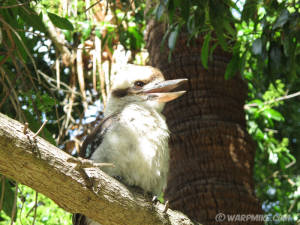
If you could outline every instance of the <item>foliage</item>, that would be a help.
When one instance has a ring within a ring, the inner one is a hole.
[[[17,217],[15,223],[17,225],[31,225],[35,218],[35,225],[52,225],[56,224],[65,225],[71,225],[71,214],[66,212],[62,209],[57,207],[55,203],[48,198],[42,195],[43,194],[38,194],[38,199],[36,202],[36,193],[31,189],[23,185],[19,185],[19,197],[17,203]],[[0,221],[0,225],[7,225],[10,219],[7,214],[0,213],[2,221]],[[36,217],[34,215],[36,209]]]
[[[50,1],[46,0],[34,1],[0,0],[0,111],[22,122],[28,122],[31,130],[36,131],[44,120],[49,120],[41,136],[72,154],[77,155],[76,143],[74,139],[83,140],[91,121],[101,117],[114,68],[125,57],[128,62],[145,63],[143,34],[146,26],[144,15],[146,3],[142,1],[92,1],[90,6],[86,5],[88,1],[78,0],[76,6],[75,1]],[[257,195],[263,203],[263,208],[266,212],[292,215],[294,220],[299,219],[300,201],[300,184],[299,169],[300,152],[295,150],[300,149],[300,106],[299,97],[293,98],[289,94],[299,93],[300,82],[299,29],[299,5],[296,1],[288,0],[279,1],[271,0],[221,1],[213,0],[193,1],[166,0],[158,2],[148,13],[166,24],[167,30],[163,39],[170,52],[170,60],[179,35],[186,33],[191,45],[196,37],[202,39],[201,60],[204,68],[209,69],[212,51],[219,45],[233,54],[224,76],[229,79],[240,71],[249,86],[248,101],[245,106],[248,130],[257,144],[257,151],[254,171]],[[49,200],[39,194],[36,224],[70,224],[70,215],[64,213]],[[28,213],[34,205],[34,192],[28,188],[20,185],[21,192],[18,199],[18,216],[15,223],[32,224],[33,212]],[[14,185],[6,180],[5,202],[0,216],[4,221],[0,223],[7,224],[11,213],[15,192]],[[78,76],[82,70],[83,80]]]

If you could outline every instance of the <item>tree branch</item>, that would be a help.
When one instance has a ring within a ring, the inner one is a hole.
[[[267,101],[263,103],[265,105],[274,103],[280,101],[285,100],[296,97],[300,95],[300,91],[297,92],[289,95],[286,95],[275,99],[273,100]],[[252,103],[250,104],[246,104],[244,105],[244,109],[249,109],[251,107],[256,107],[259,105],[256,103]]]
[[[138,225],[143,224],[152,225],[163,224],[176,224],[185,225],[194,223],[181,213],[170,209],[163,214],[164,206],[159,203],[154,205],[151,201],[146,199],[143,195],[128,189],[125,186],[103,172],[98,167],[85,168],[81,168],[92,182],[92,187],[88,186],[84,177],[80,171],[75,169],[74,160],[70,160],[71,156],[39,137],[33,138],[34,133],[29,130],[24,135],[24,125],[0,113],[0,173],[8,177],[26,185],[47,196],[57,203],[59,206],[72,213],[81,213],[96,221],[98,221],[103,225],[107,224]]]

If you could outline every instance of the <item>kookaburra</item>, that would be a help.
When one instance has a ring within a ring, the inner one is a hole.
[[[175,99],[183,95],[185,91],[170,92],[175,88],[186,82],[187,79],[165,80],[162,74],[159,70],[149,66],[145,66],[127,65],[121,72],[117,74],[113,82],[104,114],[104,118],[101,124],[87,137],[82,146],[81,150],[85,155],[89,154],[91,160],[100,163],[113,163],[115,167],[104,167],[103,171],[114,177],[120,177],[125,184],[131,186],[137,186],[141,188],[146,192],[150,192],[156,195],[160,194],[166,185],[167,176],[169,164],[169,150],[168,146],[169,132],[164,116],[161,113],[165,103]],[[79,214],[73,215],[73,224],[80,225],[101,225]]]

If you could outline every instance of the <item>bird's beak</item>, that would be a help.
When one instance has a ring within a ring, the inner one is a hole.
[[[152,100],[160,102],[168,102],[173,100],[183,95],[186,91],[169,92],[172,90],[180,86],[188,81],[188,79],[176,79],[174,80],[169,80],[160,82],[147,87],[143,88],[142,92],[146,97],[147,95],[147,100]]]

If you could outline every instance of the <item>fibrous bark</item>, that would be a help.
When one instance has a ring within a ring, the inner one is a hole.
[[[30,187],[54,200],[59,206],[72,213],[81,213],[102,224],[114,224],[119,225],[134,224],[138,225],[145,224],[149,225],[166,224],[194,224],[185,216],[182,213],[170,210],[163,214],[164,207],[161,203],[154,204],[142,194],[130,190],[126,187],[103,172],[99,168],[95,167],[75,170],[77,164],[72,162],[82,162],[52,145],[40,137],[33,138],[33,133],[27,129],[27,134],[24,134],[24,125],[0,113],[0,173],[6,176]],[[87,175],[92,184],[90,187],[84,175],[83,174]]]
[[[227,82],[224,78],[226,67],[231,59],[231,54],[224,51],[218,45],[213,53],[207,69],[202,66],[201,59],[201,50],[203,42],[203,37],[199,37],[188,44],[188,35],[183,32],[178,35],[176,46],[172,54],[171,62],[168,58],[168,50],[166,45],[162,51],[162,40],[166,30],[164,24],[149,20],[148,25],[148,31],[146,35],[147,45],[150,57],[150,65],[159,68],[167,79],[189,78],[187,92],[183,97],[168,104],[164,111],[171,134],[170,147],[170,167],[167,187],[165,193],[165,198],[169,200],[172,207],[185,213],[191,218],[208,225],[217,223],[216,217],[220,212],[226,215],[239,214],[252,215],[263,214],[261,206],[254,193],[253,170],[255,151],[255,146],[246,129],[245,114],[243,107],[247,94],[247,85],[238,74]],[[247,221],[251,224],[261,224],[261,221]],[[233,224],[225,220],[222,224]]]

